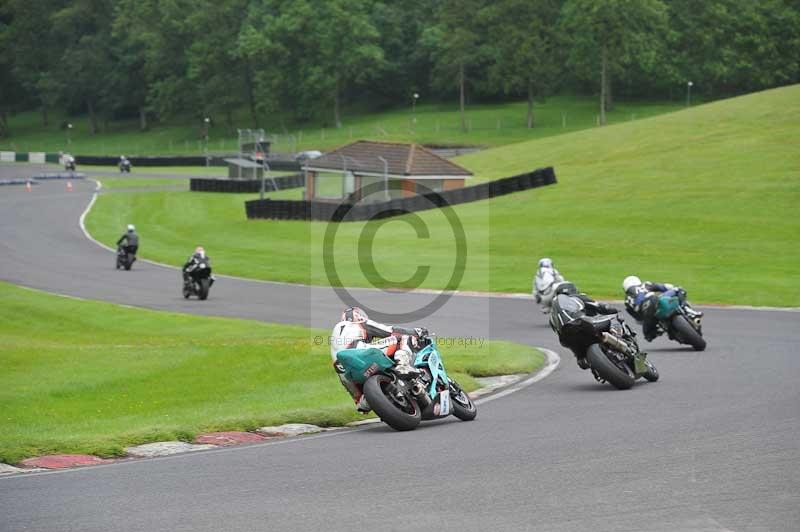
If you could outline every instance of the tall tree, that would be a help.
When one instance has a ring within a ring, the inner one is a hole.
[[[66,1],[54,0],[7,0],[0,8],[9,18],[10,23],[7,28],[7,41],[1,49],[13,57],[13,74],[26,92],[25,99],[32,99],[37,102],[41,113],[42,125],[46,127],[49,123],[49,112],[57,103],[64,89],[57,75],[60,60],[64,51],[63,43],[58,37],[58,32],[48,14],[59,11],[66,5]]]
[[[634,62],[639,62],[646,67],[666,29],[667,19],[666,6],[659,0],[567,0],[563,8],[562,29],[570,45],[569,50],[570,65],[585,72],[598,72],[600,80],[600,124],[605,125],[612,71],[617,71]]]
[[[556,80],[562,64],[557,27],[561,8],[559,0],[498,0],[484,11],[488,26],[488,34],[495,37],[491,49],[493,61],[489,69],[489,77],[493,86],[502,90],[507,94],[525,94],[527,101],[526,126],[531,129],[534,125],[534,98],[546,96],[556,84]]]
[[[109,44],[111,37],[112,0],[75,0],[51,15],[53,27],[64,49],[57,71],[63,90],[64,99],[76,108],[83,107],[89,114],[91,134],[96,134],[99,130],[100,113],[108,111],[100,106],[108,97],[108,87],[101,81],[107,73],[111,71],[116,60],[112,55]]]
[[[459,104],[462,132],[467,130],[465,113],[466,89],[472,78],[480,78],[479,70],[486,59],[486,49],[482,47],[482,38],[484,34],[479,11],[487,5],[482,0],[441,0],[436,18],[437,24],[428,28],[423,32],[422,43],[431,53],[434,63],[433,73],[435,85],[442,87],[456,85],[459,93]]]

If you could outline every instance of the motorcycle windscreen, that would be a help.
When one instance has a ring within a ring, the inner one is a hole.
[[[345,377],[349,380],[356,383],[362,384],[371,376],[394,365],[393,361],[386,356],[382,351],[376,348],[367,348],[363,349],[348,349],[340,351],[336,356],[337,360],[345,370]]]

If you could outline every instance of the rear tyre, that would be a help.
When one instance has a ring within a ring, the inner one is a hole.
[[[206,300],[208,296],[209,291],[210,283],[209,279],[205,278],[200,280],[199,299],[202,300]]]
[[[416,402],[405,394],[400,399],[393,394],[394,386],[392,379],[386,375],[379,374],[371,377],[364,383],[363,392],[370,406],[382,421],[394,429],[400,431],[412,430],[418,426],[421,420],[421,412]]]
[[[453,410],[453,415],[463,421],[469,421],[474,420],[478,412],[475,405],[469,396],[455,381],[451,380],[450,383],[450,391]]]
[[[635,378],[629,367],[624,363],[617,365],[607,356],[599,344],[593,344],[587,350],[587,358],[592,369],[596,371],[603,379],[616,388],[622,390],[631,388],[634,384]]]
[[[702,336],[697,331],[687,320],[683,315],[675,315],[672,320],[672,325],[676,332],[679,340],[690,345],[697,351],[703,351],[706,347],[706,342]]]
[[[129,258],[126,258],[124,262],[124,267],[126,271],[129,271],[131,269],[133,262],[133,260]]]

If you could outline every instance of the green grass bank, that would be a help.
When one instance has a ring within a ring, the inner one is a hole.
[[[505,146],[461,157],[458,161],[475,172],[477,181],[499,178],[546,165],[555,166],[559,182],[554,186],[455,207],[467,238],[468,256],[460,289],[527,292],[537,258],[550,255],[565,275],[596,297],[621,298],[621,279],[632,272],[648,279],[678,282],[687,288],[692,299],[708,303],[799,306],[800,220],[795,211],[800,198],[800,86],[789,86],[646,119]],[[333,257],[321,256],[326,224],[282,221],[246,221],[242,202],[255,196],[174,192],[103,196],[87,219],[90,232],[104,242],[111,242],[126,223],[136,223],[142,234],[142,256],[177,265],[194,245],[203,243],[221,273],[292,282],[328,284],[325,264],[334,262],[345,286],[414,287],[409,281],[419,264],[432,265],[422,288],[446,287],[455,263],[455,242],[448,222],[439,210],[418,213],[431,234],[420,239],[407,216],[370,223],[340,224]],[[375,266],[360,260],[369,249]]]
[[[89,453],[107,457],[121,455],[127,445],[178,439],[190,441],[197,432],[219,430],[244,430],[287,422],[308,422],[325,426],[343,424],[360,418],[332,370],[327,345],[316,345],[315,337],[327,337],[328,331],[242,320],[204,317],[131,308],[99,302],[70,299],[0,283],[0,368],[0,462],[14,463],[29,456],[63,452]],[[532,371],[543,365],[543,355],[533,348],[505,342],[487,342],[482,345],[456,345],[441,349],[448,368],[467,389],[476,389],[476,381],[469,377]]]
[[[494,146],[594,127],[597,119],[598,105],[595,98],[564,95],[550,98],[536,104],[536,128],[525,128],[526,102],[469,105],[467,109],[468,132],[461,131],[459,111],[456,104],[418,104],[413,115],[410,107],[378,112],[365,113],[353,111],[344,115],[344,126],[338,130],[324,127],[322,123],[293,123],[289,117],[275,117],[275,123],[261,124],[269,133],[282,132],[275,137],[274,151],[298,151],[308,149],[327,149],[342,145],[359,138],[441,144]],[[49,127],[42,127],[39,114],[31,112],[10,117],[9,126],[12,136],[0,140],[0,150],[25,151],[65,151],[81,154],[107,154],[148,155],[176,154],[201,155],[206,148],[202,124],[185,121],[181,123],[153,124],[148,132],[138,132],[138,122],[134,120],[110,123],[107,131],[91,136],[87,117],[54,117]],[[608,116],[609,123],[619,123],[647,117],[681,108],[682,103],[674,102],[645,101],[641,102],[618,102]],[[237,146],[236,127],[250,127],[250,118],[241,113],[235,119],[237,124],[230,132],[218,121],[209,131],[208,150],[213,153],[236,152]],[[63,120],[69,120],[74,126],[69,135],[59,127]]]

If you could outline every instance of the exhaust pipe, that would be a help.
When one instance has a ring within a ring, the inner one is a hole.
[[[411,387],[411,392],[414,397],[417,401],[420,407],[423,409],[430,405],[431,401],[430,397],[427,395],[425,387],[422,382],[418,381],[414,381]]]
[[[624,342],[620,340],[616,337],[606,332],[602,332],[602,341],[608,345],[621,352],[626,354],[630,354],[630,349],[628,345]]]

